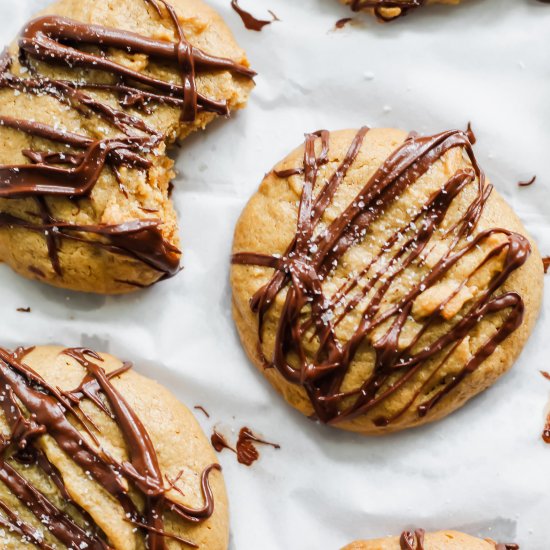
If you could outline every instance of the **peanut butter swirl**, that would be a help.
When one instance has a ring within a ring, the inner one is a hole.
[[[304,388],[319,420],[331,424],[352,420],[367,413],[396,394],[429,363],[430,375],[425,376],[400,410],[372,419],[376,426],[387,426],[400,418],[414,405],[418,416],[423,417],[478,369],[500,344],[520,326],[524,317],[524,303],[519,293],[499,291],[512,273],[525,263],[531,252],[530,243],[524,236],[506,229],[492,228],[477,231],[477,226],[492,191],[474,156],[471,132],[447,131],[430,137],[421,137],[413,133],[390,155],[341,213],[326,223],[322,219],[324,211],[329,207],[358,155],[368,128],[364,127],[356,135],[340,165],[321,183],[318,171],[328,162],[330,141],[326,130],[307,135],[302,166],[275,173],[280,179],[298,175],[303,180],[295,237],[281,256],[242,252],[232,256],[233,264],[271,268],[273,273],[268,283],[259,289],[251,300],[250,307],[257,316],[260,352],[262,348],[264,324],[278,297],[281,304],[269,320],[276,325],[273,355],[263,358],[266,368],[274,368],[288,381]],[[365,256],[364,268],[350,273],[338,289],[329,297],[322,284],[340,265],[346,252],[368,239],[369,228],[420,178],[449,151],[457,149],[470,161],[468,167],[456,170],[411,216],[393,235],[383,238],[378,252]],[[435,310],[417,321],[419,329],[408,342],[400,340],[417,298],[434,287],[468,254],[481,249],[489,240],[498,241]],[[485,265],[497,258],[501,264],[487,285],[446,325],[443,334],[433,328],[440,327],[443,310]],[[449,359],[465,339],[488,317],[497,324],[490,335],[474,347],[462,369],[451,376],[440,375]],[[345,377],[365,344],[375,353],[372,372],[353,389],[342,389]],[[392,284],[410,270],[418,270],[418,279],[409,279],[402,296],[391,299]],[[460,218],[448,228],[442,224],[458,196],[468,197],[469,204],[459,209]],[[430,252],[434,236],[442,236],[445,249],[432,267],[426,268],[426,255]],[[352,312],[355,316],[350,336],[338,337],[337,330]]]
[[[216,463],[203,470],[201,483],[205,505],[199,509],[193,509],[171,499],[168,494],[178,480],[165,483],[155,448],[142,422],[111,381],[131,368],[130,363],[108,374],[101,367],[102,358],[93,351],[85,349],[68,349],[63,352],[77,361],[87,372],[79,387],[72,391],[64,392],[50,385],[23,361],[28,350],[17,350],[14,354],[0,348],[0,406],[11,433],[0,438],[0,480],[17,499],[22,507],[26,507],[55,539],[69,549],[106,550],[112,548],[104,534],[91,517],[68,493],[60,473],[41,448],[40,441],[43,436],[49,436],[64,453],[90,477],[118,501],[124,510],[127,520],[143,533],[146,547],[151,550],[166,550],[166,539],[171,538],[191,547],[198,547],[192,542],[165,530],[165,514],[170,512],[186,522],[199,523],[212,516],[214,509],[213,495],[208,480],[211,470],[220,468]],[[100,433],[96,423],[79,407],[83,399],[90,399],[100,412],[112,418],[121,431],[128,450],[128,460],[119,462],[99,445],[96,435]],[[44,535],[0,500],[0,525],[21,535],[22,540],[39,548],[49,550],[60,547],[46,542]],[[74,515],[60,509],[19,470],[18,464],[37,468],[50,478],[62,497],[71,504]]]
[[[151,167],[150,155],[167,137],[147,124],[143,118],[129,112],[129,107],[149,115],[156,105],[168,105],[180,108],[182,122],[193,122],[199,112],[210,112],[222,115],[230,114],[226,102],[207,97],[197,91],[196,75],[203,72],[227,71],[251,79],[255,73],[248,68],[229,59],[212,56],[188,43],[175,9],[166,0],[143,0],[161,17],[169,17],[176,31],[177,42],[161,41],[127,31],[82,22],[56,15],[48,15],[31,21],[24,29],[19,40],[18,58],[25,71],[25,77],[12,72],[13,59],[6,50],[0,61],[0,88],[10,88],[18,93],[49,96],[86,117],[92,113],[120,133],[121,137],[97,140],[34,121],[0,116],[0,125],[67,147],[63,152],[28,150],[22,151],[29,164],[0,166],[0,199],[34,198],[40,218],[32,220],[1,214],[0,227],[22,227],[45,235],[52,267],[59,276],[63,272],[57,255],[61,239],[74,239],[121,254],[136,258],[168,277],[178,272],[180,251],[163,237],[161,220],[152,218],[118,225],[75,225],[53,218],[47,199],[61,196],[72,201],[89,198],[103,170],[111,170],[118,181],[122,192],[126,194],[119,172],[120,166],[146,171]],[[105,54],[107,48],[119,50],[129,54],[143,54],[158,62],[177,66],[182,82],[169,82],[132,69],[113,60]],[[52,79],[41,73],[40,66],[59,66],[80,72],[75,80]],[[112,84],[87,81],[80,70],[101,71],[114,77]],[[93,91],[108,92],[118,101],[118,108],[91,95]]]

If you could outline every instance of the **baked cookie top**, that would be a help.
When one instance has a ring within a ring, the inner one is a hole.
[[[489,539],[482,540],[456,531],[442,531],[434,533],[426,533],[422,530],[413,531],[405,531],[398,537],[392,537],[367,541],[358,541],[346,546],[343,550],[519,550],[519,546],[512,544],[498,544]]]
[[[191,413],[164,388],[130,370],[131,366],[110,356],[83,349],[65,349],[57,347],[40,347],[10,352],[0,348],[0,423],[2,427],[0,467],[0,546],[4,549],[38,548],[49,550],[56,548],[108,550],[191,548],[226,550],[228,542],[228,515],[224,483],[214,453]]]
[[[534,325],[540,305],[543,274],[541,257],[516,216],[487,180],[473,153],[471,132],[449,131],[426,137],[397,130],[364,128],[330,133],[325,131],[307,135],[305,145],[293,152],[270,172],[243,212],[235,231],[231,278],[235,319],[243,344],[250,357],[291,404],[306,415],[335,426],[367,434],[381,434],[425,423],[445,416],[491,384],[513,364]]]
[[[173,162],[165,153],[168,145],[245,105],[254,81],[245,56],[218,14],[199,0],[60,0],[24,27],[17,43],[4,53],[0,61],[0,257],[23,275],[62,287],[102,293],[124,293],[146,286],[179,272],[180,252],[176,217],[169,196]]]
[[[399,18],[405,16],[410,12],[428,4],[458,4],[462,0],[341,0],[342,3],[349,5],[353,11],[371,11],[381,22],[389,22]]]

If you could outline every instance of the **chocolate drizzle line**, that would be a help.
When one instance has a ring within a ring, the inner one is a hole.
[[[240,17],[246,29],[255,31],[259,32],[266,26],[271,24],[275,21],[280,21],[274,13],[270,11],[270,13],[272,16],[272,20],[261,20],[256,18],[252,14],[240,7],[237,0],[231,0],[231,5],[234,10]]]
[[[518,186],[522,187],[526,187],[530,186],[536,182],[537,177],[535,174],[532,178],[526,181],[522,181],[518,182]]]
[[[424,550],[424,545],[425,531],[422,529],[418,529],[413,532],[409,531],[405,531],[401,534],[400,541],[400,546],[401,550]]]
[[[186,40],[180,21],[172,6],[165,0],[143,0],[154,7],[159,17],[164,17],[163,6],[176,31],[177,39],[175,43],[157,40],[131,32],[82,22],[56,15],[49,15],[33,20],[25,27],[19,40],[19,59],[28,76],[24,78],[11,73],[13,60],[6,50],[0,60],[0,88],[9,88],[19,93],[49,96],[86,116],[94,114],[122,133],[122,138],[98,140],[62,130],[31,120],[21,120],[1,115],[0,125],[67,147],[63,152],[31,150],[21,151],[30,164],[0,166],[0,197],[5,199],[34,198],[40,222],[33,222],[1,213],[0,226],[25,228],[42,233],[46,239],[51,264],[57,274],[62,275],[59,254],[60,241],[66,239],[76,240],[139,259],[168,278],[178,272],[180,251],[163,238],[160,220],[131,221],[120,225],[73,226],[52,216],[46,199],[50,197],[64,197],[70,200],[89,197],[104,169],[110,169],[117,180],[122,192],[127,196],[120,174],[120,166],[145,171],[153,165],[146,157],[166,138],[138,116],[128,113],[125,109],[132,108],[150,115],[155,105],[165,104],[181,108],[183,122],[193,122],[200,111],[229,115],[227,103],[207,97],[197,91],[196,76],[202,72],[228,71],[250,79],[256,74],[246,67],[229,59],[212,56],[193,46]],[[164,81],[131,69],[108,58],[103,51],[112,48],[132,54],[143,54],[156,61],[177,65],[182,83]],[[31,60],[48,65],[103,72],[113,76],[115,81],[111,84],[96,84],[81,79],[73,80],[53,79],[39,73],[39,66]],[[120,110],[91,96],[90,91],[108,92],[118,99]],[[88,50],[90,46],[99,48],[96,54]],[[102,238],[84,238],[86,234]]]
[[[365,9],[372,8],[377,18],[385,23],[406,15],[413,10],[423,6],[425,4],[425,0],[352,0],[351,7],[353,11],[359,11]],[[389,16],[384,14],[384,10],[389,9],[394,9],[397,8],[401,11],[396,15]]]
[[[328,162],[329,134],[324,131],[306,136],[303,166],[274,173],[282,178],[300,174],[304,180],[298,215],[296,235],[282,256],[243,252],[234,254],[232,264],[267,267],[274,270],[269,282],[257,291],[249,305],[258,318],[258,339],[262,343],[264,322],[278,295],[285,292],[282,309],[278,315],[273,357],[263,357],[266,368],[275,368],[288,382],[304,387],[319,421],[332,424],[352,420],[367,413],[396,393],[431,360],[435,369],[399,412],[374,419],[375,426],[386,426],[399,419],[416,403],[417,416],[423,417],[476,370],[524,320],[524,302],[516,292],[497,293],[513,272],[524,264],[531,252],[530,242],[523,236],[505,229],[490,229],[474,233],[492,189],[478,165],[467,132],[449,131],[431,137],[421,137],[413,132],[387,159],[343,212],[325,228],[318,231],[324,211],[328,207],[358,155],[368,128],[362,128],[356,135],[342,163],[323,185],[318,183],[320,167]],[[404,349],[399,349],[399,340],[416,298],[439,282],[463,257],[494,235],[498,235],[503,242],[493,249],[463,282],[461,288],[492,258],[503,258],[503,267],[448,331],[417,350],[423,336],[458,290],[428,316],[420,331]],[[469,159],[472,168],[458,170],[428,201],[418,213],[385,242],[360,273],[353,273],[331,299],[324,295],[322,283],[335,269],[347,250],[366,239],[370,225],[449,150],[460,148]],[[395,280],[408,268],[422,265],[433,236],[438,231],[455,199],[468,186],[476,188],[475,195],[459,221],[444,233],[449,247],[436,265],[396,303],[381,311],[383,301]],[[497,314],[504,319],[493,335],[479,345],[463,368],[451,377],[439,374],[450,356],[483,319]],[[360,348],[384,322],[390,326],[373,344],[375,360],[372,374],[356,389],[343,393],[342,386]],[[335,328],[368,297],[353,335],[346,342],[338,339]],[[317,350],[308,354],[304,344],[314,342]],[[370,273],[384,259],[386,268]],[[320,140],[320,154],[316,154],[316,145]],[[426,391],[432,396],[421,400]]]
[[[208,412],[203,406],[199,405],[195,406],[194,407],[195,410],[199,410],[208,418],[210,418],[210,414]]]
[[[214,509],[213,497],[208,478],[212,470],[221,468],[215,463],[203,471],[201,484],[205,505],[199,509],[193,509],[172,500],[169,494],[171,490],[182,491],[175,485],[179,478],[165,485],[155,449],[144,426],[124,398],[112,384],[111,380],[124,374],[132,365],[126,364],[120,369],[108,374],[99,366],[103,359],[94,352],[86,349],[68,349],[63,352],[77,361],[87,372],[80,386],[72,392],[63,392],[53,387],[21,360],[30,350],[19,349],[14,354],[0,348],[0,405],[11,431],[10,436],[1,438],[0,479],[9,490],[57,540],[70,549],[111,550],[109,542],[89,514],[71,499],[61,475],[40,447],[40,437],[46,434],[53,439],[62,451],[120,503],[129,521],[141,530],[149,550],[166,550],[166,538],[172,538],[192,547],[197,547],[196,543],[164,531],[165,512],[171,512],[188,522],[199,523],[212,516]],[[97,427],[79,406],[83,399],[90,399],[100,411],[113,418],[122,433],[128,449],[129,460],[118,462],[99,446],[96,435]],[[37,467],[52,480],[62,496],[81,517],[82,522],[57,507],[13,466],[13,461]],[[21,520],[4,502],[0,501],[0,524],[11,529],[39,548],[49,550],[55,547],[45,542],[43,533]],[[138,506],[129,496],[126,483],[140,495],[143,505]],[[77,426],[89,435],[93,443],[87,441]]]

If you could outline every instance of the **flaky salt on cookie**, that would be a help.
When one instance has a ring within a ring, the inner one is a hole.
[[[462,0],[339,0],[343,3],[350,6],[353,11],[367,11],[375,15],[381,21],[388,22],[404,16],[416,9],[429,4],[458,4]]]
[[[145,287],[179,272],[180,254],[177,219],[169,196],[173,162],[167,155],[167,147],[214,120],[244,106],[254,84],[247,60],[220,16],[200,0],[59,0],[23,29],[18,41],[1,57],[0,69],[0,258],[22,275],[64,288],[101,293],[124,293]]]
[[[9,352],[0,348],[0,419],[3,433],[0,466],[0,547],[4,549],[40,548],[44,550],[61,549],[114,550],[196,548],[207,550],[225,550],[228,545],[228,507],[221,470],[211,447],[191,413],[164,388],[132,371],[130,365],[110,356],[83,349],[65,349],[58,347],[38,347]]]
[[[410,531],[403,532],[400,537],[392,537],[367,541],[358,541],[351,544],[341,550],[519,550],[519,546],[515,544],[499,544],[489,539],[482,540],[469,535],[454,531],[443,531],[432,533],[426,533],[422,530],[418,530],[414,532]]]
[[[371,435],[401,430],[443,418],[495,382],[516,360],[534,325],[541,304],[543,273],[541,257],[518,218],[487,180],[473,153],[471,132],[449,131],[426,137],[397,130],[364,128],[329,133],[325,131],[307,135],[305,144],[272,169],[246,207],[236,227],[231,272],[234,317],[243,345],[252,361],[291,405],[307,416],[336,427]]]

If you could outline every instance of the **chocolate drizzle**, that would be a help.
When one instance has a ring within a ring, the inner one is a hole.
[[[249,305],[258,318],[258,336],[261,344],[265,319],[279,295],[283,294],[282,310],[277,312],[277,326],[273,357],[261,357],[267,368],[275,368],[288,382],[304,387],[319,421],[332,424],[352,420],[368,413],[400,391],[429,361],[431,370],[399,411],[374,418],[374,424],[383,427],[395,422],[414,406],[419,417],[427,416],[433,408],[473,373],[523,321],[525,303],[516,292],[498,292],[512,273],[524,264],[531,252],[530,242],[523,236],[505,229],[487,229],[476,233],[476,227],[492,191],[476,161],[467,131],[448,131],[431,137],[420,137],[414,132],[393,152],[341,214],[324,227],[322,218],[357,157],[368,129],[363,127],[356,135],[343,161],[322,186],[318,181],[320,168],[328,162],[329,134],[324,131],[306,136],[303,166],[274,173],[280,178],[300,175],[304,181],[299,205],[296,235],[282,256],[242,252],[233,255],[233,265],[261,266],[275,270],[269,282],[257,291]],[[359,273],[352,273],[331,298],[325,296],[323,281],[334,272],[349,249],[367,239],[370,226],[412,185],[449,151],[458,147],[469,160],[472,167],[455,172],[403,226],[383,244]],[[440,282],[461,259],[484,244],[494,235],[499,242],[453,293],[429,314],[412,340],[400,348],[400,339],[417,298]],[[495,259],[502,263],[502,267],[456,319],[443,333],[430,338],[428,329],[440,321],[445,307],[487,263]],[[384,310],[383,305],[394,283],[407,269],[423,267],[435,232],[444,234],[446,250],[440,260],[406,290],[404,296],[391,300]],[[451,376],[440,374],[450,357],[487,316],[501,319],[492,335],[472,350],[465,366]],[[354,389],[342,391],[342,384],[364,343],[370,344],[375,355],[372,373]],[[461,218],[448,229],[441,229],[447,213],[466,187],[476,191]],[[350,337],[343,341],[337,337],[337,328],[351,312],[359,312],[359,319]]]
[[[344,28],[346,25],[352,21],[353,21],[353,18],[352,18],[346,17],[348,18],[343,18],[338,20],[335,24],[335,30],[339,30]]]
[[[238,462],[246,466],[250,466],[259,459],[259,452],[256,446],[258,444],[270,446],[277,450],[280,449],[280,445],[263,440],[253,433],[250,428],[244,427],[240,430],[236,446],[232,447],[225,437],[214,429],[211,438],[211,443],[213,447],[217,452],[221,452],[225,449],[232,451],[237,457]]]
[[[535,174],[531,179],[524,181],[522,181],[518,182],[518,186],[523,187],[528,187],[532,185],[536,182],[537,178],[537,177]]]
[[[364,9],[373,9],[375,14],[378,19],[384,22],[388,22],[407,15],[410,11],[421,7],[425,4],[425,0],[352,0],[351,7],[353,11],[360,11]],[[389,15],[384,11],[389,9],[399,9],[398,13],[394,15]]]
[[[224,436],[216,430],[214,430],[211,436],[211,443],[214,449],[219,453],[226,449],[230,450],[236,453],[236,450],[232,447]]]
[[[543,265],[544,273],[547,274],[550,267],[550,256],[543,258]]]
[[[275,21],[278,21],[278,18],[271,12],[273,20],[261,20],[256,18],[252,14],[240,7],[237,0],[231,0],[231,5],[234,10],[240,17],[246,29],[255,31],[259,32],[266,26],[271,24]]]
[[[110,548],[109,542],[89,514],[71,499],[61,475],[40,447],[40,437],[47,434],[67,456],[118,501],[123,508],[128,520],[142,531],[149,550],[166,550],[166,538],[172,538],[193,547],[197,547],[195,543],[165,531],[164,522],[165,512],[172,512],[185,521],[198,523],[212,516],[214,509],[213,497],[208,480],[211,470],[221,468],[215,463],[203,472],[201,483],[205,504],[201,509],[193,509],[173,500],[170,495],[171,490],[182,492],[176,487],[177,479],[165,485],[155,449],[143,424],[110,380],[124,374],[131,366],[127,363],[120,369],[108,374],[99,366],[103,359],[94,352],[84,349],[67,349],[64,353],[77,361],[88,372],[78,389],[66,393],[53,387],[22,361],[27,350],[20,350],[12,354],[0,348],[0,404],[11,432],[10,436],[1,438],[0,478],[13,496],[17,498],[56,539],[70,549],[106,550]],[[113,418],[123,435],[130,459],[118,462],[99,446],[96,435],[98,431],[91,418],[79,407],[82,399],[90,399],[99,410]],[[13,461],[37,467],[50,479],[81,520],[58,508],[14,467]],[[43,533],[21,520],[4,502],[0,501],[0,523],[19,534],[39,548],[49,550],[56,547],[45,542]],[[137,505],[129,495],[126,483],[139,495],[143,505]],[[83,438],[83,431],[89,438]]]
[[[277,450],[280,449],[280,445],[269,442],[259,438],[247,427],[243,427],[240,431],[236,447],[236,450],[238,462],[247,466],[251,466],[255,461],[259,459],[259,453],[256,447],[257,444],[267,445],[272,447]]]
[[[59,254],[60,241],[67,239],[76,240],[117,253],[137,258],[168,278],[178,272],[180,251],[163,237],[161,220],[137,220],[118,225],[72,225],[52,216],[47,198],[62,197],[72,201],[89,198],[104,170],[110,170],[118,181],[121,192],[128,196],[121,177],[120,167],[146,171],[153,165],[148,157],[166,138],[139,116],[127,112],[128,107],[150,115],[155,106],[164,104],[181,108],[183,122],[193,122],[199,112],[210,112],[222,115],[230,114],[226,102],[215,100],[198,92],[195,79],[199,73],[225,71],[250,79],[256,74],[248,68],[229,59],[212,56],[193,46],[187,41],[175,9],[165,0],[144,0],[148,5],[152,5],[159,17],[168,16],[176,31],[176,43],[157,40],[127,31],[82,22],[56,15],[47,15],[31,21],[24,29],[19,40],[19,58],[25,78],[12,73],[13,58],[5,51],[0,61],[0,88],[10,88],[18,94],[48,95],[84,116],[95,115],[123,134],[117,138],[99,140],[66,131],[32,120],[21,120],[6,116],[0,117],[0,125],[67,147],[63,152],[30,149],[22,151],[30,164],[0,166],[0,199],[35,198],[40,223],[2,213],[1,227],[21,227],[44,234],[52,266],[57,275],[62,275]],[[177,66],[181,77],[181,83],[165,81],[134,70],[109,58],[104,52],[108,47],[131,54],[143,54],[156,61]],[[87,82],[81,74],[75,81],[50,78],[40,71],[41,64],[101,72],[112,76],[113,83]],[[117,99],[120,109],[95,98],[89,92],[107,92]]]
[[[401,550],[424,550],[424,545],[425,531],[422,529],[418,529],[413,532],[411,531],[405,531],[401,534],[400,539],[400,546]]]

